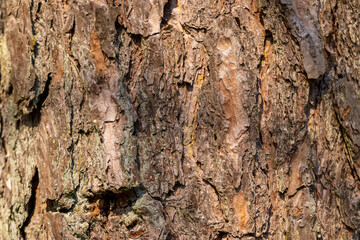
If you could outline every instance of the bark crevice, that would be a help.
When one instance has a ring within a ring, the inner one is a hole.
[[[39,175],[38,170],[36,167],[35,170],[34,174],[30,183],[31,187],[31,192],[30,197],[26,205],[26,208],[27,216],[20,229],[20,231],[22,239],[26,240],[27,239],[26,234],[26,228],[30,223],[35,211],[36,203],[36,194],[38,189],[39,183]]]

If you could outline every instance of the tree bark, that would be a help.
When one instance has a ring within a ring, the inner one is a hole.
[[[1,0],[0,6],[0,235],[2,239],[282,239],[360,239],[360,21],[360,2],[356,0],[201,0]]]

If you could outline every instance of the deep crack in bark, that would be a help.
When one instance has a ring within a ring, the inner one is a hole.
[[[39,177],[38,170],[39,169],[35,168],[35,172],[32,179],[30,183],[31,185],[31,194],[29,199],[26,205],[27,216],[20,229],[21,237],[22,235],[23,240],[26,240],[26,227],[30,224],[32,216],[34,215],[34,213],[36,205],[36,193],[38,188],[39,182]]]

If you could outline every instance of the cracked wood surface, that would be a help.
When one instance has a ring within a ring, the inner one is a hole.
[[[0,239],[285,239],[360,239],[360,233],[360,57],[359,39],[360,3],[356,0],[339,1],[333,0],[217,0],[80,0],[0,0]]]

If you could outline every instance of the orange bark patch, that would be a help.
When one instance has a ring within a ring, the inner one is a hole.
[[[91,209],[91,211],[90,215],[92,219],[93,218],[99,215],[101,211],[99,207],[99,201],[101,200],[97,200],[96,202],[92,204]]]
[[[107,66],[105,58],[101,49],[101,47],[99,39],[95,30],[94,28],[93,30],[90,37],[90,46],[91,52],[96,69],[95,73],[97,77],[98,76],[105,76],[107,68]]]
[[[132,238],[136,238],[140,237],[144,234],[145,230],[144,228],[140,228],[139,230],[133,231],[130,232],[130,237]]]
[[[301,215],[302,211],[302,209],[296,208],[294,211],[294,215],[297,217],[299,217]]]
[[[342,117],[345,117],[350,113],[351,109],[349,106],[342,112],[341,116],[342,114]]]
[[[245,197],[243,193],[240,192],[234,196],[233,201],[234,208],[240,224],[241,229],[244,230],[248,229],[249,225],[249,221],[250,217],[248,209],[248,202]]]

